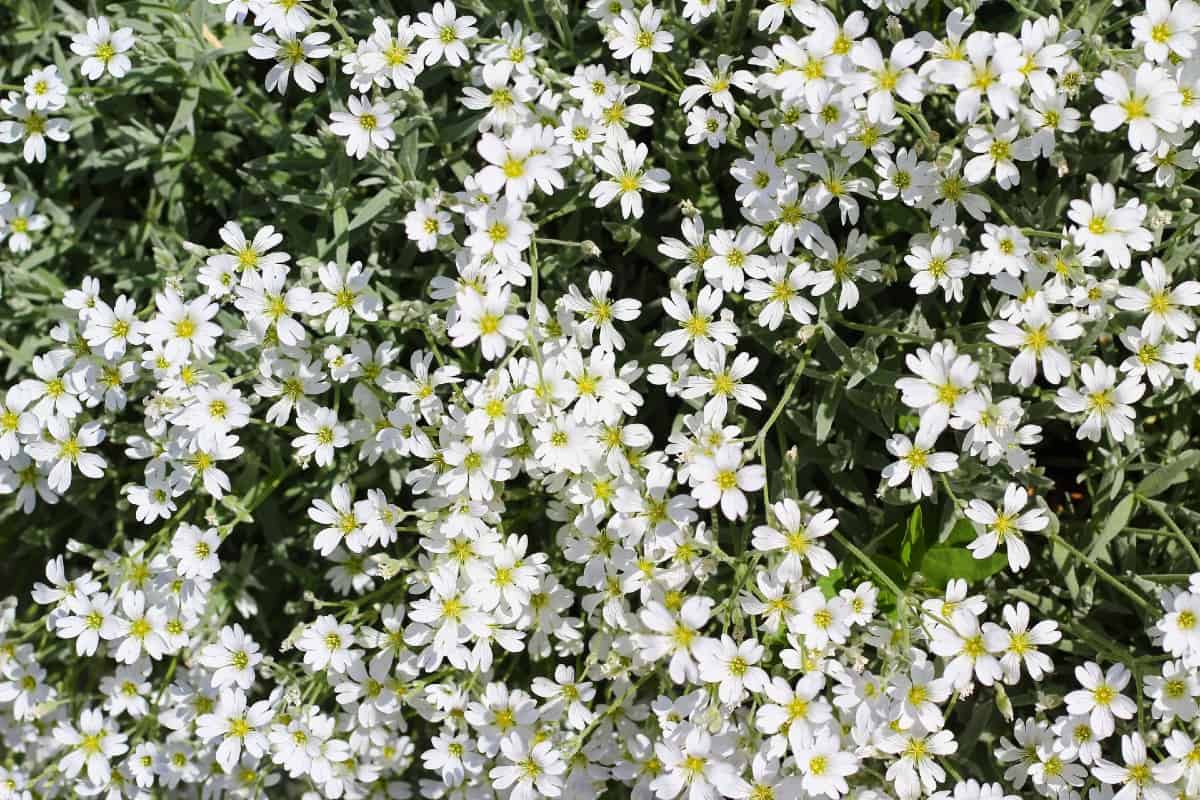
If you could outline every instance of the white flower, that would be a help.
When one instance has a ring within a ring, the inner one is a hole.
[[[263,659],[259,645],[237,623],[221,628],[217,641],[206,645],[199,653],[199,661],[207,669],[212,671],[211,682],[214,689],[220,690],[232,686],[248,692],[255,680],[255,668]]]
[[[568,768],[551,742],[543,741],[535,743],[515,732],[501,740],[500,751],[510,764],[493,767],[488,773],[496,788],[502,790],[512,787],[509,797],[513,800],[536,800],[543,797],[559,797],[562,793],[562,774]]]
[[[69,122],[63,118],[51,118],[28,107],[23,97],[15,92],[11,92],[8,98],[0,101],[0,111],[14,119],[0,121],[0,143],[12,143],[23,140],[23,157],[27,163],[44,162],[47,154],[46,141],[64,142],[70,139]],[[10,247],[16,252],[21,252],[14,243],[10,241]],[[27,231],[16,231],[21,234]]]
[[[1075,678],[1083,688],[1068,693],[1065,697],[1068,713],[1075,715],[1090,715],[1091,726],[1099,738],[1107,738],[1115,730],[1115,719],[1131,719],[1136,711],[1136,704],[1120,692],[1131,678],[1128,668],[1119,663],[1113,664],[1105,674],[1096,663],[1088,662],[1075,668]]]
[[[101,478],[108,463],[103,457],[95,453],[87,452],[87,448],[95,447],[105,439],[105,432],[100,422],[93,421],[83,424],[77,431],[72,430],[71,421],[59,416],[53,416],[45,421],[45,438],[28,444],[26,450],[30,456],[40,462],[51,465],[48,477],[50,489],[64,494],[71,485],[73,468],[77,468],[85,477],[96,479]]]
[[[787,498],[771,505],[771,510],[776,520],[776,526],[758,526],[753,531],[752,545],[757,550],[765,552],[784,550],[785,555],[778,568],[778,575],[784,581],[799,583],[804,575],[804,562],[808,562],[814,572],[822,576],[830,573],[836,566],[836,558],[817,541],[837,528],[838,522],[832,510],[824,509],[810,515],[803,512],[795,500]]]
[[[1130,264],[1130,251],[1145,251],[1151,248],[1153,239],[1149,231],[1141,225],[1147,214],[1146,206],[1133,198],[1120,207],[1116,207],[1116,191],[1112,184],[1092,184],[1090,192],[1090,203],[1083,200],[1072,200],[1067,216],[1079,226],[1073,230],[1074,241],[1085,253],[1102,251],[1112,266],[1119,269],[1126,269]]]
[[[918,431],[914,440],[903,434],[896,433],[886,442],[887,451],[898,459],[885,467],[881,475],[889,487],[896,487],[911,479],[913,493],[918,498],[930,496],[933,489],[931,472],[941,473],[952,472],[958,468],[958,456],[948,452],[935,452],[934,448],[939,431],[923,426]]]
[[[1183,309],[1200,305],[1200,281],[1185,281],[1173,288],[1163,262],[1157,258],[1142,262],[1142,274],[1148,289],[1120,286],[1115,304],[1120,309],[1146,315],[1141,328],[1143,335],[1156,336],[1163,332],[1164,328],[1177,338],[1186,338],[1197,326],[1191,314]]]
[[[267,91],[277,91],[284,95],[291,79],[304,91],[311,93],[317,91],[317,85],[325,81],[320,70],[307,61],[330,57],[333,51],[329,44],[329,33],[315,31],[300,38],[300,32],[280,31],[278,40],[268,35],[255,33],[252,38],[253,45],[247,51],[251,57],[262,60],[275,60],[276,64],[268,71],[265,80]]]
[[[29,235],[43,230],[49,226],[49,220],[45,215],[33,213],[37,201],[31,197],[25,197],[15,203],[8,202],[0,203],[0,242],[7,240],[10,252],[17,254],[28,252],[32,247],[34,238]]]
[[[1116,369],[1095,358],[1091,363],[1085,363],[1080,368],[1080,378],[1084,386],[1083,392],[1070,387],[1063,387],[1058,390],[1055,401],[1059,408],[1069,413],[1082,413],[1086,412],[1087,416],[1077,432],[1077,438],[1098,441],[1102,430],[1107,429],[1113,440],[1119,442],[1133,435],[1135,412],[1132,405],[1142,398],[1145,388],[1138,377],[1133,376],[1125,378],[1118,386]]]
[[[183,578],[212,579],[220,569],[220,562],[217,553],[221,541],[215,528],[202,529],[194,525],[185,523],[180,525],[171,541],[171,553],[177,561],[176,569]]]
[[[335,111],[331,113],[331,121],[330,130],[336,135],[346,138],[345,150],[348,156],[360,159],[364,158],[370,149],[387,150],[396,136],[391,126],[395,116],[386,102],[381,101],[373,102],[366,95],[358,97],[352,96],[347,99],[347,112]]]
[[[803,777],[802,784],[804,791],[811,795],[828,797],[835,800],[850,791],[846,778],[858,771],[859,759],[852,753],[843,750],[841,743],[836,736],[820,735],[806,738],[802,746],[795,751],[796,763]]]
[[[917,377],[897,379],[896,386],[902,393],[901,401],[911,408],[921,411],[921,425],[938,432],[946,427],[952,415],[960,415],[965,402],[970,400],[979,368],[969,355],[959,353],[953,341],[936,342],[928,351],[921,347],[915,354],[906,355],[906,365]]]
[[[652,600],[643,607],[639,614],[639,618],[648,632],[634,634],[633,640],[639,649],[642,658],[654,662],[670,654],[669,673],[675,683],[696,682],[698,675],[698,668],[695,660],[696,648],[702,638],[699,632],[709,621],[714,603],[709,597],[694,596],[686,599],[674,614],[661,603]]]
[[[369,289],[369,283],[374,270],[356,261],[344,270],[334,262],[328,262],[319,268],[318,273],[324,291],[312,292],[308,313],[314,316],[325,315],[324,330],[339,336],[345,335],[353,317],[369,322],[377,320],[382,303],[378,296]]]
[[[563,304],[573,312],[582,316],[582,320],[576,323],[575,330],[586,346],[591,346],[594,332],[599,331],[599,343],[602,348],[610,350],[622,350],[625,346],[625,339],[616,329],[614,322],[628,322],[638,318],[641,307],[640,301],[629,299],[610,300],[609,296],[614,275],[607,270],[589,272],[588,286],[591,297],[586,299],[573,283],[569,288],[569,292],[563,299]]]
[[[1172,133],[1178,129],[1181,115],[1181,96],[1175,83],[1165,70],[1144,61],[1133,73],[1128,67],[1121,70],[1104,70],[1095,81],[1095,86],[1107,102],[1092,109],[1091,118],[1098,132],[1110,132],[1123,125],[1128,125],[1128,142],[1134,150],[1150,150],[1156,148],[1161,133]]]
[[[336,673],[346,673],[351,663],[360,657],[360,651],[353,649],[356,639],[353,626],[339,622],[331,615],[322,615],[312,624],[306,627],[296,643],[296,647],[304,653],[304,663],[312,671],[331,670]]]
[[[87,19],[85,31],[72,36],[70,50],[84,59],[80,67],[82,74],[90,80],[97,80],[107,71],[113,78],[121,78],[131,69],[131,61],[126,53],[134,46],[135,40],[131,27],[123,27],[113,31],[105,15]]]
[[[968,548],[976,559],[988,559],[1002,544],[1006,549],[1009,566],[1014,571],[1019,571],[1029,564],[1030,558],[1028,549],[1021,537],[1023,531],[1042,531],[1050,522],[1042,509],[1037,508],[1021,513],[1028,501],[1028,494],[1019,484],[1009,483],[1005,491],[1002,509],[998,511],[991,504],[979,499],[972,499],[963,513],[979,527],[980,532]]]
[[[849,90],[856,95],[867,94],[867,116],[872,121],[891,120],[895,115],[895,94],[909,104],[919,104],[924,97],[921,78],[911,68],[922,56],[924,51],[915,39],[902,39],[894,45],[889,56],[885,59],[876,41],[869,38],[855,44],[850,53],[851,60],[860,69],[847,75],[846,80]]]
[[[1021,307],[1022,325],[1017,325],[1007,321],[995,320],[989,323],[988,340],[1004,347],[1020,349],[1010,366],[1008,378],[1012,383],[1025,387],[1031,386],[1037,376],[1039,361],[1046,380],[1055,386],[1071,374],[1071,359],[1059,342],[1073,340],[1083,335],[1083,328],[1079,325],[1077,311],[1067,311],[1056,317],[1052,314],[1043,295],[1040,293]]]
[[[1113,800],[1170,800],[1174,797],[1173,784],[1183,775],[1183,764],[1171,758],[1158,763],[1150,762],[1145,744],[1140,734],[1135,732],[1121,737],[1121,748],[1124,765],[1118,765],[1102,758],[1092,769],[1093,775],[1099,780],[1107,784],[1123,784],[1122,788],[1115,794]]]
[[[46,67],[34,70],[25,78],[23,85],[25,96],[25,105],[33,111],[54,110],[62,108],[65,104],[68,91],[67,86],[59,76],[55,64]]]
[[[458,16],[454,3],[448,0],[434,5],[431,12],[423,12],[418,15],[418,20],[412,27],[413,32],[423,40],[416,53],[417,62],[429,67],[444,59],[450,66],[457,67],[469,58],[469,53],[466,43],[476,35],[477,30],[474,26],[476,18],[472,16]]]
[[[718,449],[713,456],[700,456],[691,466],[690,475],[693,485],[692,494],[697,500],[701,508],[711,508],[719,504],[722,512],[727,519],[736,520],[745,516],[748,510],[748,502],[744,493],[757,491],[762,488],[766,480],[765,469],[760,465],[742,464],[743,451],[737,444],[726,444]]]
[[[82,711],[77,728],[68,721],[60,721],[53,730],[54,741],[61,747],[70,749],[58,762],[61,769],[69,777],[74,778],[86,767],[87,779],[98,785],[104,785],[110,778],[110,760],[127,752],[126,735],[122,733],[99,710],[90,708]]]
[[[951,731],[942,730],[931,734],[917,726],[907,731],[884,734],[878,746],[882,751],[900,756],[887,770],[886,778],[894,783],[898,796],[903,800],[912,800],[924,793],[930,795],[945,777],[945,771],[936,760],[938,756],[950,755],[956,752],[958,746]]]
[[[651,4],[646,4],[637,15],[630,9],[623,10],[619,16],[612,22],[615,33],[609,40],[609,45],[615,58],[622,59],[630,58],[630,71],[634,74],[650,72],[654,54],[669,52],[674,41],[673,35],[660,29],[663,13]]]
[[[710,285],[700,288],[693,311],[686,295],[676,290],[663,300],[663,310],[678,323],[677,329],[660,335],[654,344],[662,349],[664,356],[672,356],[682,351],[691,343],[694,353],[703,348],[718,345],[733,347],[737,341],[737,326],[729,319],[712,320],[713,315],[721,308],[724,293]]]
[[[348,431],[340,422],[336,410],[315,406],[300,411],[297,418],[297,425],[304,434],[292,440],[292,446],[296,448],[298,456],[303,459],[314,457],[318,466],[327,466],[332,463],[336,450],[347,446],[350,442]]]
[[[660,168],[644,169],[644,163],[648,155],[648,147],[644,144],[627,140],[620,143],[619,148],[608,144],[595,159],[595,165],[612,177],[599,182],[589,191],[589,197],[595,201],[597,207],[605,207],[619,196],[623,218],[641,218],[643,211],[641,192],[662,193],[668,190],[669,172]]]
[[[1147,59],[1160,63],[1167,62],[1172,55],[1185,59],[1192,57],[1196,44],[1196,33],[1200,25],[1200,6],[1190,0],[1147,0],[1145,13],[1135,16],[1131,21],[1134,42],[1142,46]]]
[[[521,315],[507,313],[511,291],[507,285],[490,291],[485,295],[469,292],[460,297],[457,321],[448,330],[454,347],[464,347],[479,339],[484,358],[494,361],[503,355],[510,341],[519,341],[525,337],[527,322]]]
[[[260,757],[268,750],[268,740],[263,730],[271,720],[273,713],[269,700],[261,700],[250,705],[244,692],[238,689],[225,688],[220,691],[219,700],[213,712],[201,715],[195,720],[197,734],[203,742],[219,742],[216,752],[216,760],[227,773],[232,771],[243,751],[256,758]]]
[[[967,180],[974,184],[982,183],[994,172],[997,184],[1003,189],[1009,189],[1020,183],[1020,172],[1015,162],[1032,160],[1037,156],[1029,139],[1017,139],[1021,129],[1015,119],[999,120],[991,131],[981,127],[970,127],[965,140],[966,147],[977,155],[965,164],[963,173]]]
[[[726,634],[719,639],[703,638],[695,645],[695,654],[698,664],[700,679],[705,682],[718,684],[718,694],[722,702],[731,706],[739,704],[747,691],[757,693],[762,691],[768,680],[767,673],[757,665],[762,657],[765,648],[752,638],[738,644]]]
[[[726,797],[748,797],[750,788],[728,761],[724,751],[734,749],[701,728],[691,727],[684,737],[657,743],[654,748],[663,770],[649,785],[660,800],[670,800],[680,795],[686,788],[689,800],[711,800],[719,793]]]

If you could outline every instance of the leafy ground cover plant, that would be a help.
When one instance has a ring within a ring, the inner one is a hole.
[[[1191,0],[950,3],[901,0],[571,0],[439,3],[164,0],[81,6],[49,0],[13,0],[0,8],[0,474],[0,580],[0,800],[56,797],[807,798],[1174,800],[1200,793],[1200,555],[1195,548],[1200,281],[1196,281],[1200,7]]]

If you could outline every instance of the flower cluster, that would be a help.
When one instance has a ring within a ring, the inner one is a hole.
[[[1200,166],[1200,5],[1181,0],[1112,11],[1111,4],[862,2],[589,0],[577,19],[564,4],[438,3],[405,15],[296,0],[212,0],[183,13],[139,3],[124,23],[81,17],[67,52],[47,44],[0,105],[0,231],[19,290],[0,401],[0,494],[14,498],[0,528],[31,528],[37,575],[0,606],[0,797],[540,798],[1012,800],[1030,791],[1053,800],[1170,800],[1200,793],[1200,566],[1184,484],[1200,457],[1189,445],[1200,378],[1195,177]],[[126,168],[154,166],[150,201],[104,269],[45,271],[92,235],[97,213],[123,220],[123,198],[61,176]],[[248,157],[200,173],[233,207],[190,225],[179,183],[242,148]],[[207,138],[196,110],[217,95],[269,145],[229,126]],[[103,106],[129,116],[106,151],[94,108],[128,92],[147,101]],[[175,80],[188,87],[166,121],[154,119],[157,90]]]

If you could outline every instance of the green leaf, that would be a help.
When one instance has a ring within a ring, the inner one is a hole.
[[[1152,498],[1165,491],[1174,485],[1186,480],[1186,473],[1200,462],[1200,450],[1188,450],[1178,456],[1170,463],[1161,467],[1150,474],[1137,484],[1136,490],[1137,494],[1144,498]]]
[[[816,407],[814,424],[817,443],[821,443],[827,440],[832,429],[842,397],[842,389],[839,382],[830,383]]]
[[[900,549],[900,562],[911,571],[920,565],[926,553],[926,545],[922,511],[919,504],[913,511],[909,518],[905,533],[901,540]]]
[[[350,220],[347,230],[352,231],[370,222],[389,207],[395,199],[394,193],[388,189],[377,193],[369,200],[358,208],[354,217]]]
[[[968,519],[964,517],[957,521],[942,544],[948,546],[968,544],[977,538],[978,532],[974,524]]]
[[[840,567],[834,569],[827,575],[821,578],[817,581],[817,585],[827,599],[836,595],[844,584],[844,576]]]
[[[995,574],[1004,568],[1007,563],[1006,556],[998,553],[981,560],[977,559],[964,547],[939,545],[928,549],[921,563],[920,570],[928,582],[936,587],[943,587],[952,579],[960,578],[972,583],[985,579]]]
[[[1119,533],[1125,529],[1132,514],[1136,500],[1135,495],[1129,493],[1115,507],[1104,523],[1088,551],[1089,556],[1095,556],[1103,552],[1107,546]]]

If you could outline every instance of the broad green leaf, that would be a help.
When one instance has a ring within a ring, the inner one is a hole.
[[[1152,498],[1162,493],[1174,485],[1186,480],[1186,473],[1200,462],[1200,450],[1188,450],[1181,454],[1172,461],[1151,473],[1138,483],[1136,490],[1137,494],[1145,498]]]
[[[988,578],[1003,569],[1007,563],[1006,556],[998,553],[981,560],[977,559],[964,547],[938,545],[929,549],[925,554],[920,566],[920,571],[929,583],[936,587],[943,587],[952,579],[962,579],[972,583]]]

